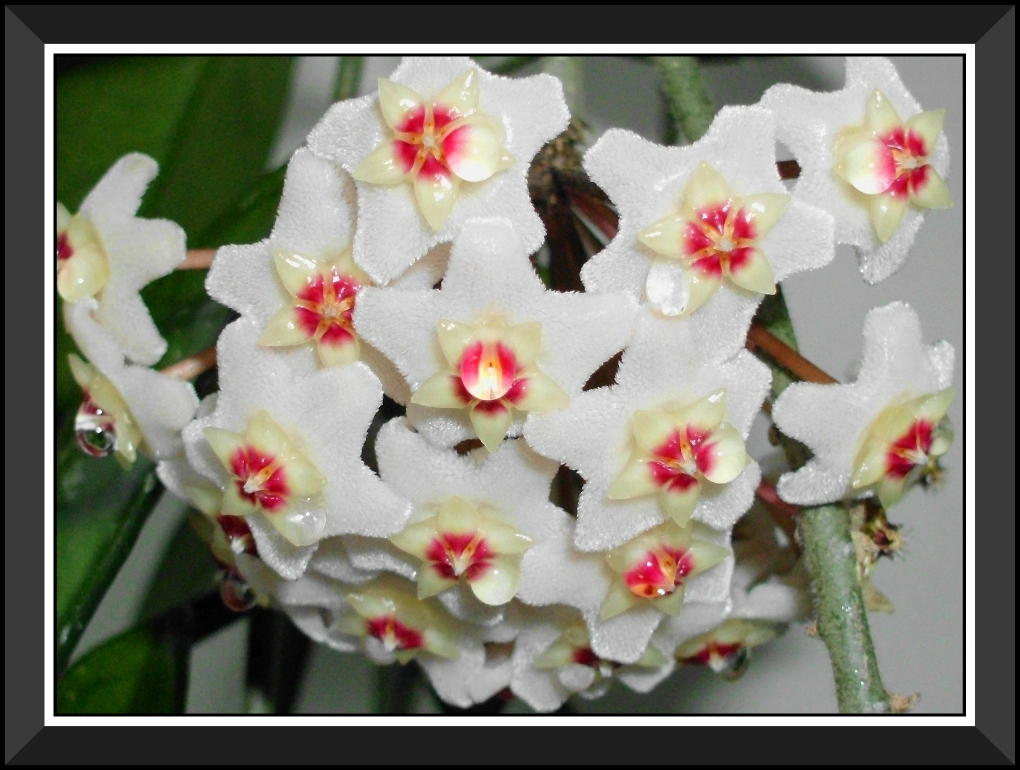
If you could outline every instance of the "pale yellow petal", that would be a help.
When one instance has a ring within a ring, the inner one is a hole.
[[[744,220],[752,226],[755,239],[761,239],[772,229],[782,216],[791,199],[790,195],[774,193],[762,193],[748,196],[742,199],[740,205]]]
[[[395,130],[400,130],[406,118],[417,111],[424,109],[424,100],[418,93],[404,85],[391,81],[385,78],[378,78],[378,96],[380,109],[383,119],[389,127]]]
[[[493,404],[477,405],[470,410],[470,419],[478,437],[490,452],[494,452],[502,442],[513,422],[513,417],[510,409],[500,402],[496,402]]]
[[[649,453],[654,453],[662,450],[664,444],[671,439],[679,440],[679,426],[670,414],[657,410],[636,410],[632,419],[634,440],[640,448]]]
[[[638,232],[638,240],[643,244],[657,253],[667,257],[680,257],[683,253],[686,232],[689,225],[688,219],[678,214],[671,214]]]
[[[772,295],[776,293],[776,284],[769,260],[762,250],[756,247],[748,250],[747,258],[737,266],[731,262],[729,278],[737,285],[747,290],[761,294]]]
[[[551,377],[539,371],[533,371],[517,382],[506,395],[506,400],[510,401],[517,410],[528,412],[545,412],[566,408],[570,402],[570,397]]]
[[[297,296],[312,286],[321,276],[320,270],[321,266],[316,260],[301,254],[291,252],[275,251],[273,255],[274,264],[278,275],[286,290],[293,296]]]
[[[455,117],[462,117],[472,114],[479,106],[479,74],[475,68],[469,68],[459,75],[435,97],[434,104],[437,108],[441,108],[451,111]]]
[[[680,485],[670,485],[662,489],[660,500],[667,515],[680,526],[686,526],[693,516],[700,495],[701,487],[700,482],[696,481],[685,488],[681,488]]]
[[[703,160],[694,171],[684,191],[684,196],[682,213],[695,213],[707,207],[714,207],[727,202],[733,197],[730,186],[723,176],[711,165]]]
[[[881,194],[872,197],[870,201],[870,216],[878,238],[881,242],[886,242],[892,237],[908,207],[908,201],[906,197],[897,197],[890,194]]]
[[[923,208],[936,209],[951,208],[954,204],[946,182],[940,177],[933,167],[928,166],[924,184],[918,188],[911,187],[910,199],[916,205]]]
[[[360,162],[351,175],[354,179],[367,183],[390,186],[402,183],[413,167],[413,161],[409,166],[410,152],[409,145],[401,142],[387,140],[382,143]]]
[[[500,555],[490,559],[490,566],[476,579],[469,581],[469,586],[474,594],[482,603],[492,606],[502,605],[510,601],[514,596],[519,586],[520,578],[520,555]]]
[[[464,323],[444,319],[440,319],[437,323],[437,337],[444,355],[451,367],[455,368],[459,366],[464,351],[467,346],[476,336],[476,330],[474,326]]]
[[[459,377],[449,372],[439,372],[425,380],[411,398],[412,403],[439,408],[462,408],[468,405],[470,398],[465,398],[465,391]]]
[[[314,335],[308,331],[305,326],[301,324],[293,306],[287,306],[282,308],[269,320],[258,341],[261,346],[293,346],[302,344],[312,339]]]
[[[866,103],[865,116],[865,123],[871,131],[880,136],[895,128],[902,126],[903,122],[893,106],[882,92],[875,88]]]
[[[646,457],[630,459],[613,481],[607,495],[609,500],[621,500],[639,497],[657,492],[661,489],[650,469],[650,463]]]
[[[440,173],[427,173],[421,170],[414,179],[414,186],[416,199],[420,212],[430,227],[434,230],[439,230],[443,225],[451,213],[456,200],[458,185],[458,178],[452,174]]]
[[[925,142],[925,155],[930,155],[942,130],[946,111],[943,108],[920,113],[908,119],[906,125],[909,130],[917,134]]]

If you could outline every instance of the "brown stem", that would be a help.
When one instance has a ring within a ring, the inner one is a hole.
[[[795,536],[800,509],[784,501],[779,497],[775,486],[763,478],[755,492],[755,494],[764,504],[774,522],[782,528],[799,553],[800,549]]]
[[[177,270],[200,269],[206,269],[210,267],[216,252],[214,249],[196,249],[187,251],[185,260],[176,267]]]
[[[160,370],[164,374],[182,380],[191,380],[212,368],[216,365],[216,347],[211,347],[201,352],[179,361]]]
[[[574,206],[607,238],[611,239],[615,237],[618,231],[619,217],[608,205],[599,200],[587,195],[568,192],[570,203]]]
[[[837,380],[802,356],[795,350],[777,338],[761,325],[754,321],[750,327],[747,338],[749,344],[763,351],[778,364],[803,381],[821,384],[838,384]]]
[[[776,165],[780,178],[784,180],[799,178],[801,171],[799,164],[796,160],[786,160],[784,161],[777,161]]]

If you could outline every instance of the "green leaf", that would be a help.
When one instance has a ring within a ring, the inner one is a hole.
[[[184,712],[190,647],[187,635],[165,622],[154,622],[119,635],[90,651],[75,664],[57,684],[55,712],[59,714],[179,714]]]
[[[56,81],[56,139],[57,197],[73,211],[116,159],[132,150],[149,154],[160,164],[161,172],[145,196],[139,215],[172,219],[185,227],[190,247],[216,247],[232,241],[220,240],[240,216],[252,220],[241,204],[263,185],[263,171],[280,121],[292,59],[284,57],[139,57],[98,57],[88,65],[63,71]],[[229,316],[227,310],[208,300],[203,289],[204,271],[181,271],[156,282],[142,292],[157,325],[171,346],[160,365],[166,365],[210,346]],[[56,426],[66,423],[80,402],[81,393],[70,374],[66,356],[77,348],[63,328],[61,303],[58,298],[56,325]],[[246,227],[256,241],[268,233],[278,196],[267,219]]]
[[[56,667],[58,674],[65,667],[88,622],[130,551],[141,528],[162,492],[153,463],[141,457],[126,473],[112,456],[100,460],[86,455],[78,449],[68,430],[59,435],[61,449],[57,459],[56,518]]]
[[[161,165],[161,174],[143,201],[142,215],[171,218],[185,226],[191,245],[257,241],[269,234],[282,188],[283,172],[263,173],[284,101],[290,59],[271,57],[114,57],[65,72],[57,81],[57,196],[74,210],[115,159],[132,150],[151,154]],[[66,356],[76,348],[64,330],[59,300],[56,323],[58,460],[57,471],[57,671],[62,670],[101,599],[122,564],[162,490],[151,462],[141,459],[127,473],[111,458],[96,460],[78,451],[70,423],[82,395],[70,374]],[[205,271],[178,271],[150,285],[142,292],[157,325],[170,345],[162,366],[211,347],[231,312],[208,298],[204,290]]]

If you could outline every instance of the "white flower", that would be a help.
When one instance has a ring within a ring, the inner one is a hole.
[[[775,112],[777,124],[776,138],[791,150],[802,170],[793,191],[794,200],[808,201],[834,216],[836,242],[852,244],[859,254],[862,275],[870,284],[886,279],[902,265],[925,216],[921,209],[952,205],[944,181],[949,169],[949,146],[941,128],[943,111],[925,112],[904,85],[890,60],[878,57],[847,57],[845,86],[840,92],[818,93],[785,83],[769,88],[759,103]]]
[[[760,476],[758,466],[747,457],[743,443],[768,390],[770,379],[768,368],[743,350],[724,363],[713,363],[697,347],[690,324],[679,325],[646,313],[640,317],[634,341],[625,352],[613,385],[580,393],[564,411],[532,417],[525,430],[526,440],[538,451],[577,470],[586,481],[578,502],[576,545],[582,551],[611,549],[672,518],[681,525],[691,518],[721,530],[729,529],[751,504]]]
[[[89,363],[71,356],[72,373],[85,392],[85,401],[76,418],[76,430],[81,446],[91,453],[101,456],[113,451],[123,465],[131,465],[138,451],[158,461],[178,456],[184,451],[180,433],[196,413],[199,403],[192,384],[138,365],[126,364],[123,350],[111,330],[99,324],[95,317],[96,299],[87,298],[65,306],[65,322],[71,335]]]
[[[351,178],[331,163],[300,148],[289,163],[277,219],[270,237],[256,244],[225,246],[218,250],[205,284],[210,296],[248,318],[261,330],[260,344],[308,357],[314,349],[322,366],[342,366],[359,359],[366,363],[382,381],[387,394],[404,404],[408,397],[406,386],[390,362],[372,347],[361,343],[351,321],[358,290],[372,282],[354,261],[351,253],[355,208],[355,191]],[[446,253],[438,248],[397,283],[404,288],[431,288],[443,275]]]
[[[220,389],[212,414],[195,420],[183,431],[187,456],[194,468],[224,491],[224,514],[246,516],[263,560],[284,577],[293,578],[303,573],[320,539],[353,532],[382,538],[399,530],[410,513],[410,504],[394,494],[361,461],[361,450],[370,423],[382,401],[379,380],[361,363],[316,372],[312,359],[282,358],[257,346],[259,329],[246,319],[239,319],[222,332],[217,347]]]
[[[450,446],[477,435],[491,452],[507,436],[518,436],[526,414],[560,408],[579,394],[592,373],[630,340],[637,303],[625,294],[588,295],[547,291],[528,259],[528,250],[514,226],[504,218],[468,222],[454,244],[441,290],[417,291],[364,288],[354,315],[356,331],[393,361],[407,380],[413,394],[407,416],[413,425],[433,443]]]
[[[643,534],[620,549],[607,553],[582,553],[573,548],[573,527],[566,528],[529,550],[532,568],[523,574],[517,598],[525,604],[541,607],[554,604],[566,604],[581,611],[590,636],[592,650],[598,657],[626,664],[636,663],[645,653],[652,634],[665,617],[682,617],[691,605],[726,603],[734,560],[728,549],[730,532],[719,532],[696,522],[683,529],[670,521]],[[637,578],[648,577],[641,572],[642,561],[655,561],[657,590],[649,594],[644,590],[646,581],[629,580],[632,571]],[[632,598],[622,601],[627,590]]]
[[[545,229],[532,207],[527,187],[528,166],[541,147],[567,127],[569,115],[559,80],[546,74],[520,79],[501,78],[480,69],[467,57],[405,58],[389,79],[380,79],[380,93],[335,104],[307,138],[311,151],[342,166],[358,179],[358,226],[354,241],[354,258],[379,284],[393,280],[437,244],[453,240],[470,217],[505,216],[514,222],[529,254],[541,247]]]
[[[792,384],[774,404],[772,417],[781,432],[806,444],[814,456],[801,470],[782,475],[777,488],[782,499],[795,504],[816,505],[876,491],[884,505],[891,505],[919,475],[928,471],[929,463],[948,448],[951,438],[942,422],[954,392],[951,388],[955,349],[945,341],[925,346],[917,313],[905,303],[894,303],[870,311],[864,322],[864,357],[856,383],[845,385]]]
[[[586,699],[595,699],[605,694],[614,678],[638,692],[648,692],[673,672],[675,660],[651,643],[640,658],[632,664],[622,664],[598,657],[592,649],[588,631],[582,619],[575,610],[554,606],[549,608],[533,609],[528,622],[515,641],[512,659],[513,672],[510,684],[512,692],[537,711],[554,711],[575,693]]]
[[[129,360],[142,365],[154,365],[168,349],[138,291],[147,284],[169,273],[186,258],[185,233],[181,227],[170,221],[135,217],[143,194],[158,171],[157,163],[146,155],[132,153],[119,159],[85,198],[77,215],[72,216],[63,205],[58,204],[57,235],[58,292],[67,303],[75,303],[94,296],[98,303],[92,306],[100,325],[108,329]]]
[[[534,453],[519,441],[509,442],[489,457],[485,450],[464,456],[431,445],[411,430],[403,418],[388,422],[379,433],[376,446],[381,478],[397,493],[411,500],[415,509],[405,529],[390,538],[415,570],[419,599],[437,595],[465,582],[477,600],[491,606],[504,605],[515,595],[522,575],[531,569],[530,552],[534,545],[570,526],[569,516],[549,501],[549,487],[559,465]]]
[[[775,168],[774,118],[770,111],[756,107],[723,107],[702,139],[687,147],[661,147],[625,130],[611,129],[584,156],[584,166],[594,182],[605,190],[620,213],[619,232],[607,247],[584,265],[582,279],[587,291],[628,291],[665,316],[688,317],[699,335],[711,341],[721,359],[741,348],[751,319],[763,295],[775,293],[775,283],[797,272],[825,266],[834,256],[833,220],[823,211],[789,198]]]

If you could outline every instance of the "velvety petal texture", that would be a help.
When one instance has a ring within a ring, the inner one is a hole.
[[[388,79],[381,79],[379,93],[335,104],[308,136],[310,151],[369,181],[358,181],[358,225],[354,240],[354,257],[378,284],[394,280],[438,244],[454,240],[470,218],[504,216],[512,220],[529,254],[541,247],[545,229],[532,206],[527,187],[527,169],[539,149],[567,127],[569,116],[560,81],[546,74],[522,78],[504,78],[487,72],[465,57],[406,57]],[[449,119],[464,121],[462,128],[444,141],[444,150],[451,163],[451,171],[416,167],[413,184],[399,182],[415,163],[400,156],[410,145],[394,147],[392,141],[420,131],[426,103],[435,113],[436,123]],[[369,160],[370,170],[358,168]]]
[[[588,292],[627,291],[662,316],[690,324],[719,361],[742,348],[749,323],[763,295],[773,289],[774,283],[801,271],[823,267],[834,257],[833,220],[828,214],[800,199],[784,203],[787,193],[775,167],[775,120],[771,111],[757,107],[723,107],[702,139],[687,147],[662,147],[625,130],[611,129],[584,155],[584,166],[590,177],[605,190],[620,214],[619,231],[608,246],[585,264],[581,277]],[[747,199],[746,211],[761,210],[761,218],[747,243],[734,238],[732,227],[738,221],[722,210],[717,241],[707,242],[705,227],[688,232],[692,217],[708,227],[707,210],[728,199]],[[712,243],[731,250],[733,280],[720,278],[716,272],[698,269],[698,257]],[[758,250],[743,250],[745,244]]]
[[[403,404],[408,398],[406,384],[390,362],[370,345],[363,344],[346,324],[318,331],[323,297],[337,297],[335,311],[340,314],[339,302],[372,282],[350,254],[357,210],[355,184],[341,168],[300,148],[290,160],[276,222],[270,237],[256,244],[224,246],[218,250],[205,284],[210,296],[251,320],[260,330],[260,343],[273,345],[272,349],[278,356],[317,358],[320,366],[341,366],[360,359],[380,378],[388,395]],[[429,288],[442,278],[449,250],[441,247],[417,263],[397,284],[405,288]],[[316,287],[312,285],[320,271],[329,285],[335,268],[338,283],[345,282],[345,291],[333,291],[331,286]],[[355,301],[351,296],[348,304],[353,308]]]
[[[624,482],[636,449],[635,420],[649,419],[649,410],[688,406],[709,395],[725,392],[723,412],[737,439],[746,439],[753,419],[760,408],[772,380],[766,366],[744,351],[719,364],[701,354],[695,330],[688,324],[677,325],[645,310],[640,317],[634,342],[625,350],[614,385],[584,392],[573,399],[570,406],[559,412],[533,416],[526,427],[525,438],[536,450],[577,470],[586,481],[578,503],[576,546],[583,551],[601,551],[620,546],[641,533],[670,519],[672,500],[663,500],[656,491],[664,489],[647,470],[647,463],[636,471],[644,475],[634,481],[633,496],[610,495],[611,488]],[[728,530],[751,504],[761,474],[756,464],[739,454],[740,472],[725,484],[715,484],[705,477],[693,505],[693,519],[720,530]],[[659,436],[649,426],[640,435],[651,435],[649,446],[667,441],[670,425],[665,426]],[[682,497],[680,487],[674,488],[672,497]],[[691,414],[692,426],[703,419]]]
[[[361,449],[370,423],[381,402],[382,394],[378,379],[362,364],[318,371],[311,359],[282,358],[256,345],[260,330],[249,320],[242,318],[223,331],[217,346],[220,390],[212,413],[189,424],[183,433],[188,459],[196,470],[225,490],[255,491],[255,486],[239,482],[236,468],[229,470],[210,441],[224,435],[249,435],[260,414],[268,414],[294,449],[326,482],[315,500],[321,508],[309,508],[307,516],[322,516],[321,536],[313,543],[297,543],[287,537],[287,529],[271,525],[272,507],[265,503],[246,517],[257,542],[260,556],[282,576],[293,579],[304,572],[320,538],[352,533],[384,538],[400,529],[410,513],[410,503],[392,492],[361,461]],[[257,469],[259,461],[254,455],[248,461]],[[274,467],[265,466],[264,475]]]
[[[96,320],[107,329],[130,361],[143,365],[154,365],[166,351],[167,347],[139,293],[144,286],[156,279],[169,274],[186,257],[186,237],[182,227],[170,221],[135,217],[145,191],[158,172],[158,165],[151,157],[132,152],[118,160],[88,194],[75,217],[65,221],[68,229],[61,227],[62,216],[58,216],[58,287],[66,302],[73,303],[93,296],[97,303],[93,310]],[[76,272],[75,280],[69,280],[70,272]],[[76,248],[84,253],[75,256]]]
[[[65,304],[65,323],[74,340],[87,360],[118,392],[143,438],[138,450],[157,461],[167,460],[182,456],[184,447],[181,438],[181,431],[195,415],[199,402],[192,384],[147,368],[127,363],[123,349],[112,330],[97,320],[97,300],[88,298],[75,303]]]
[[[518,436],[525,417],[532,419],[540,412],[524,411],[527,402],[513,404],[518,392],[507,392],[503,401],[487,402],[496,406],[478,415],[471,405],[472,394],[462,397],[462,408],[439,408],[430,404],[457,404],[456,384],[436,375],[456,374],[442,345],[460,350],[447,334],[450,322],[504,329],[515,335],[514,348],[523,361],[535,358],[527,372],[537,370],[555,382],[555,390],[545,382],[547,409],[554,410],[567,400],[576,398],[592,373],[629,342],[638,305],[631,296],[619,293],[595,295],[547,291],[528,258],[528,249],[511,220],[499,218],[467,222],[451,250],[448,270],[439,290],[417,291],[363,288],[354,316],[356,332],[395,363],[414,394],[407,416],[413,426],[432,443],[451,447],[463,440],[490,435],[487,431],[499,418],[507,436]],[[491,435],[498,437],[500,424]],[[508,416],[505,405],[514,409]]]
[[[854,245],[859,255],[862,275],[870,284],[886,279],[903,264],[928,208],[950,205],[944,186],[950,163],[948,140],[942,132],[937,105],[930,105],[927,112],[908,91],[892,62],[882,57],[847,57],[845,87],[837,92],[819,93],[785,83],[771,87],[759,103],[774,112],[776,123],[776,138],[792,152],[802,170],[792,192],[794,200],[807,202],[828,212],[834,217],[836,242]],[[840,133],[867,123],[882,133],[893,129],[901,120],[929,145],[924,148],[924,164],[932,170],[932,184],[921,185],[920,196],[883,196],[888,180],[866,171],[867,167],[880,168],[890,162],[883,145],[870,140],[842,146],[838,158],[835,150]],[[841,174],[835,170],[842,158],[849,166]],[[874,100],[876,90],[884,97]]]
[[[844,385],[792,384],[775,403],[772,416],[781,431],[807,445],[814,456],[804,467],[779,478],[778,491],[783,499],[795,504],[814,505],[875,492],[871,488],[855,489],[850,485],[855,472],[855,463],[868,437],[868,429],[885,409],[921,396],[940,393],[953,386],[954,348],[945,341],[926,346],[917,312],[904,303],[897,302],[870,311],[864,322],[864,353],[859,375],[854,383]]]

